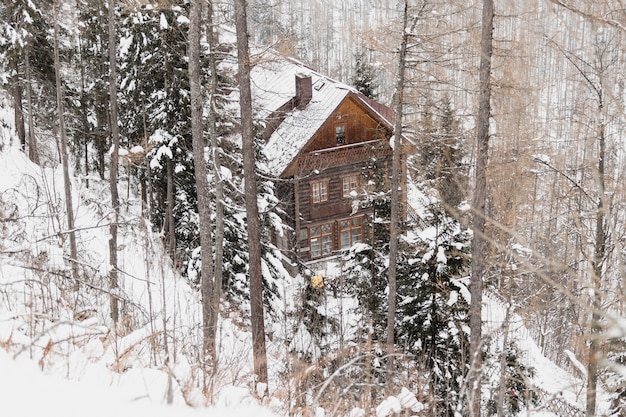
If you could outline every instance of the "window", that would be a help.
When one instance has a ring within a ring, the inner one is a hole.
[[[309,227],[310,247],[311,258],[321,257],[330,254],[332,250],[332,227],[330,223]]]
[[[355,218],[340,220],[339,223],[340,247],[342,250],[350,248],[354,244],[362,241],[363,229],[363,217],[355,217]]]
[[[352,196],[351,195],[352,191],[356,191],[358,184],[358,175],[354,174],[355,175],[350,175],[342,178],[342,194],[343,198],[347,198]]]
[[[324,181],[319,181],[311,183],[311,197],[313,203],[319,203],[324,202],[328,200],[328,180],[322,180]]]
[[[345,126],[343,125],[336,125],[335,128],[336,143],[339,144],[344,144],[345,142]]]

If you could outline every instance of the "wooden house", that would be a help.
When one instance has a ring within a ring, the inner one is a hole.
[[[363,171],[373,157],[390,173],[392,152],[390,143],[393,127],[393,111],[388,107],[368,98],[351,87],[324,76],[293,60],[274,55],[270,60],[257,62],[252,72],[253,97],[256,115],[264,124],[264,149],[269,170],[277,179],[277,190],[287,215],[285,221],[293,232],[288,235],[276,236],[276,242],[283,251],[299,261],[306,262],[332,256],[369,237],[368,217],[371,213],[354,202],[368,190]]]

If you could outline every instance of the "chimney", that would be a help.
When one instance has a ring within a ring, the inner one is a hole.
[[[303,109],[311,101],[312,97],[312,77],[309,75],[300,74],[296,74],[295,77],[295,88],[296,86],[295,104],[298,109]]]

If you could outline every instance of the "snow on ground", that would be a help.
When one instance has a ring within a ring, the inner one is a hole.
[[[554,398],[559,398],[580,410],[585,410],[585,382],[572,375],[556,365],[543,355],[538,345],[533,340],[519,315],[513,313],[509,319],[509,340],[515,342],[524,355],[524,363],[534,368],[537,373],[531,382]],[[493,294],[486,292],[483,299],[483,318],[484,324],[483,333],[485,337],[494,336],[500,343],[499,349],[501,349],[503,325],[506,314],[506,303]],[[604,415],[608,406],[605,392],[599,386],[598,391],[598,415]],[[532,414],[537,417],[543,414]]]
[[[204,408],[206,401],[199,392],[181,392],[191,377],[193,363],[182,352],[199,345],[197,326],[200,321],[198,295],[161,260],[167,258],[146,227],[142,227],[136,208],[129,199],[122,213],[128,225],[120,231],[120,264],[123,293],[143,315],[135,318],[134,331],[122,338],[112,339],[106,325],[108,314],[105,295],[100,294],[100,305],[89,299],[75,301],[84,304],[86,316],[78,320],[72,308],[64,304],[67,288],[41,280],[41,274],[27,268],[27,261],[42,261],[48,270],[61,274],[68,272],[61,235],[64,225],[62,179],[60,168],[35,166],[18,149],[11,123],[12,115],[0,104],[0,213],[3,219],[16,218],[16,222],[3,222],[4,232],[0,241],[0,387],[3,413],[13,416],[85,416],[171,416],[270,417],[275,415],[250,395],[251,345],[250,334],[238,326],[236,317],[225,317],[220,321],[219,346],[221,366],[215,407]],[[79,259],[104,280],[108,272],[108,217],[106,185],[92,181],[89,189],[75,177],[74,207],[79,235]],[[520,317],[512,315],[511,336],[526,354],[528,362],[537,372],[535,383],[546,391],[580,407],[582,383],[546,359],[528,334]],[[176,346],[180,353],[169,369],[153,365],[141,346],[154,335],[164,331],[164,327],[187,346]],[[358,318],[353,315],[354,300],[329,295],[319,313],[340,317],[342,330],[335,343],[351,339],[350,330]],[[486,323],[485,334],[498,332],[506,315],[503,304],[487,295],[484,310]],[[280,379],[281,348],[270,343],[271,375]],[[45,306],[57,312],[54,317],[34,317],[38,306],[51,302],[57,304]],[[396,409],[401,396],[386,399],[380,406],[380,414]],[[338,277],[341,265],[328,263],[320,273],[329,278]],[[309,337],[302,331],[299,348],[306,352]],[[534,417],[552,417],[550,412],[533,412]],[[275,323],[275,334],[286,331]],[[293,297],[285,297],[285,303],[297,302]],[[280,410],[281,404],[273,403],[272,410]],[[186,403],[201,405],[196,408],[187,407]]]
[[[170,266],[157,237],[141,217],[140,204],[122,178],[119,186],[123,201],[118,241],[121,294],[128,304],[123,311],[129,328],[116,337],[108,327],[109,305],[107,292],[109,223],[111,214],[107,182],[92,178],[88,188],[83,178],[71,176],[79,262],[86,272],[81,278],[80,292],[75,290],[70,276],[62,171],[54,161],[46,161],[40,166],[33,164],[19,148],[12,124],[12,114],[0,99],[0,285],[0,388],[3,415],[31,417],[44,416],[188,416],[195,415],[229,417],[234,416],[270,417],[275,415],[251,396],[248,384],[251,362],[249,333],[236,326],[229,317],[221,321],[219,350],[225,367],[219,376],[214,407],[205,408],[207,401],[192,382],[199,336],[200,310],[199,296]],[[162,333],[169,336],[169,353],[150,344],[163,343]]]
[[[134,417],[141,416],[162,417],[190,417],[194,416],[217,417],[275,417],[276,415],[255,403],[251,398],[241,395],[239,391],[233,390],[214,407],[206,408],[193,408],[183,405],[164,405],[151,397],[151,384],[160,378],[147,370],[137,373],[123,384],[117,387],[107,385],[106,379],[76,382],[68,380],[60,376],[43,375],[36,363],[24,358],[15,358],[0,348],[0,391],[2,395],[2,405],[3,415],[15,417],[85,417]]]

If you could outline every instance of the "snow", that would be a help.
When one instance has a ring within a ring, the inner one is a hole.
[[[225,400],[219,401],[215,407],[204,408],[193,408],[183,405],[162,405],[154,398],[154,394],[165,395],[154,388],[167,386],[167,374],[148,370],[136,371],[125,378],[125,382],[117,387],[108,386],[100,381],[71,381],[58,376],[44,375],[35,363],[22,357],[14,358],[5,351],[0,348],[0,391],[3,399],[2,404],[3,414],[15,417],[84,417],[133,417],[149,415],[155,417],[189,417],[193,416],[220,417],[275,417],[275,414],[242,396],[238,397],[232,396]],[[228,390],[224,390],[224,395],[228,395]]]
[[[391,396],[386,399],[380,404],[376,408],[376,417],[386,417],[393,413],[394,414],[399,414],[402,410],[402,406],[399,400],[395,396]]]

